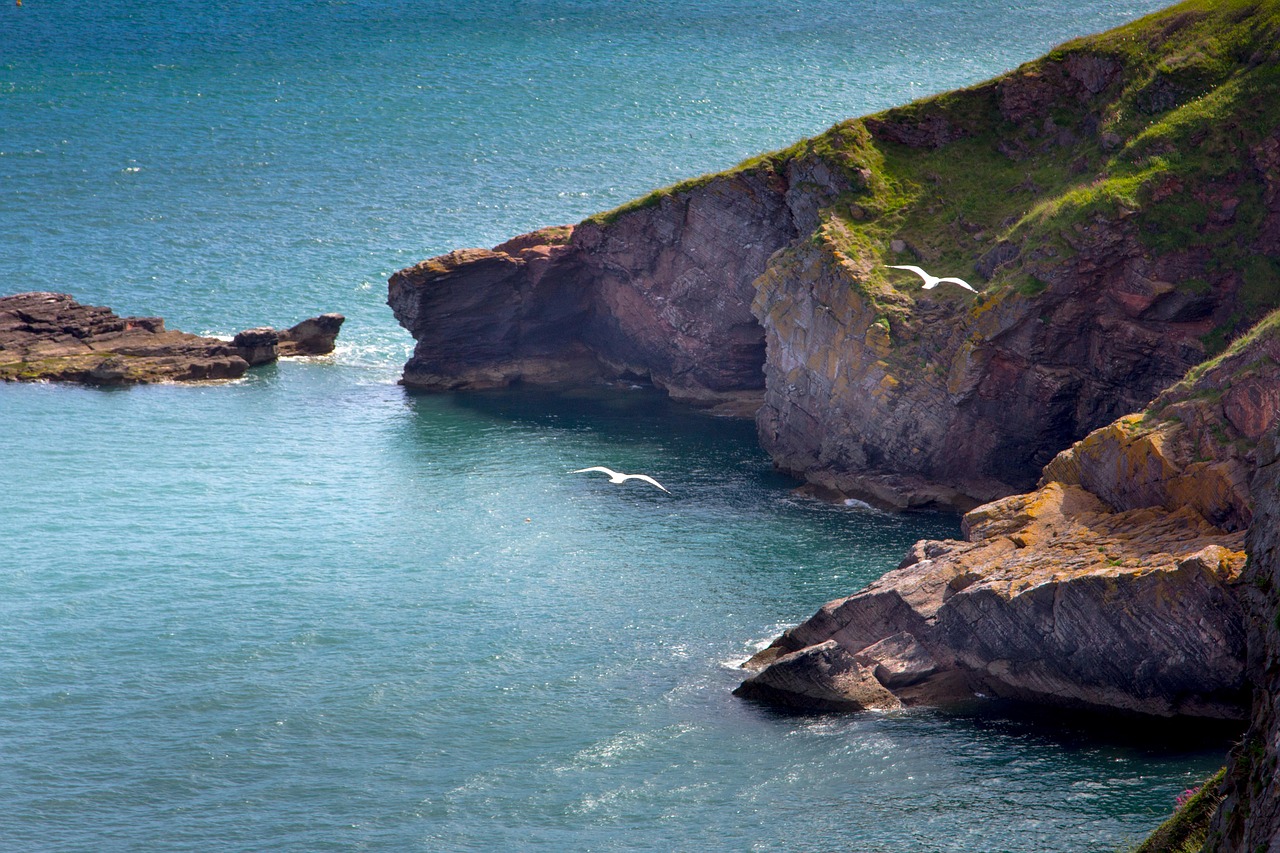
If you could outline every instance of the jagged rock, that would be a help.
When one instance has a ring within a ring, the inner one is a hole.
[[[867,120],[867,126],[877,138],[914,148],[941,148],[949,143],[966,135],[964,129],[950,121],[946,115],[940,112],[927,112],[922,115],[911,115],[900,118],[876,118]]]
[[[1006,498],[965,517],[970,541],[919,542],[902,565],[854,596],[828,603],[814,617],[789,631],[747,665],[765,668],[750,680],[770,685],[773,694],[754,692],[749,696],[801,707],[814,692],[806,686],[785,699],[781,694],[800,681],[792,674],[777,678],[767,673],[784,661],[804,660],[805,651],[834,644],[854,660],[880,663],[872,672],[882,685],[910,703],[938,703],[955,699],[958,683],[971,693],[1066,706],[1116,710],[1161,716],[1242,717],[1244,710],[1244,625],[1233,590],[1244,562],[1243,535],[1214,528],[1188,508],[1172,514],[1145,509],[1114,513],[1083,489],[1053,483],[1033,494]]]
[[[257,365],[274,361],[278,358],[279,333],[272,327],[259,327],[239,332],[233,339],[231,344],[247,362],[251,366]]]
[[[1002,241],[983,255],[974,266],[983,278],[990,278],[1000,266],[1017,258],[1020,253],[1020,249],[1016,244],[1006,241]]]
[[[278,334],[278,350],[281,357],[323,355],[333,352],[339,332],[345,320],[343,315],[335,313],[327,313],[316,317],[305,320]]]
[[[1204,849],[1226,853],[1250,853],[1261,850],[1274,850],[1280,835],[1280,701],[1280,601],[1280,422],[1273,423],[1258,447],[1257,467],[1250,487],[1256,498],[1253,522],[1247,544],[1249,559],[1241,592],[1250,629],[1248,639],[1248,673],[1254,689],[1249,729],[1231,754],[1223,787],[1224,799],[1215,817]]]
[[[600,364],[576,337],[588,311],[569,274],[563,284],[554,275],[542,286],[546,270],[558,267],[558,259],[569,251],[565,244],[529,247],[518,254],[477,249],[455,251],[398,272],[390,279],[388,300],[398,321],[419,339],[413,355],[404,368],[402,383],[414,387],[437,390],[502,386],[515,381],[582,381],[601,375]]]
[[[241,377],[252,365],[275,359],[277,332],[268,328],[247,329],[230,342],[166,329],[163,319],[152,317],[118,317],[109,308],[82,305],[66,294],[34,292],[0,298],[0,379],[11,381],[65,381],[101,385],[229,379]]]
[[[1116,79],[1122,70],[1121,64],[1115,59],[1111,57],[1083,54],[1073,54],[1066,59],[1065,68],[1069,76],[1078,81],[1092,94],[1099,94]]]
[[[1081,485],[1114,507],[1160,506],[1170,510],[1187,505],[1213,523],[1231,531],[1245,530],[1250,525],[1252,497],[1248,482],[1253,470],[1253,449],[1265,429],[1280,413],[1280,315],[1273,315],[1235,343],[1230,350],[1159,395],[1145,412],[1121,418],[1059,454],[1045,467],[1041,481]]]
[[[873,668],[873,674],[882,685],[890,690],[904,688],[918,683],[938,673],[940,668],[928,651],[911,633],[903,631],[865,647],[854,656],[858,661]]]
[[[739,697],[764,700],[808,710],[839,710],[844,711],[887,710],[901,707],[901,702],[876,679],[871,668],[862,664],[833,640],[818,644],[779,658],[772,666],[742,683],[734,692]]]
[[[1041,470],[1062,448],[1146,404],[1221,343],[1236,335],[1280,301],[1269,282],[1280,256],[1280,130],[1252,117],[1274,113],[1276,90],[1262,76],[1275,47],[1268,6],[1231,11],[1210,6],[1190,16],[1167,10],[1126,28],[1068,43],[994,81],[836,125],[820,136],[722,173],[684,183],[575,226],[530,234],[489,250],[462,250],[394,275],[388,301],[418,341],[404,384],[441,389],[505,384],[513,381],[578,382],[605,377],[649,378],[679,398],[755,409],[761,442],[779,468],[829,493],[901,508],[941,502],[961,509],[1033,487]],[[956,289],[926,290],[883,269],[904,247],[935,273],[963,274],[974,266],[986,280],[978,296]],[[1178,95],[1155,122],[1137,106],[1150,103],[1163,81],[1183,91],[1209,92],[1217,105],[1211,115]],[[1213,150],[1213,156],[1166,156]]]
[[[687,189],[678,187],[608,219],[522,235],[491,250],[466,248],[396,273],[389,282],[389,305],[418,343],[402,377],[405,385],[438,390],[498,386],[515,382],[578,382],[603,376],[648,378],[677,398],[710,404],[728,404],[754,414],[763,384],[764,334],[750,312],[754,281],[773,253],[798,235],[798,222],[816,222],[818,208],[848,188],[843,175],[818,159],[800,157],[776,171],[770,162]],[[804,192],[790,190],[800,182]]]

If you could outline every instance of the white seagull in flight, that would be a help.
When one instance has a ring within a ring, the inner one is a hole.
[[[977,292],[974,288],[962,279],[954,277],[936,277],[928,273],[920,267],[912,265],[886,265],[887,268],[906,270],[915,273],[923,279],[923,289],[928,290],[936,287],[939,283],[948,282],[956,284],[972,292]]]
[[[603,466],[595,466],[586,468],[568,472],[571,473],[602,472],[610,476],[609,482],[615,484],[620,484],[632,479],[637,479],[648,483],[670,494],[669,490],[667,489],[650,476],[642,474],[628,474],[617,472]]]

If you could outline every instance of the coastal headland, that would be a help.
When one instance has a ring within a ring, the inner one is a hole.
[[[1150,715],[1251,720],[1250,739],[1231,760],[1213,849],[1251,849],[1280,830],[1280,800],[1274,786],[1276,705],[1275,435],[1280,393],[1280,162],[1280,2],[1185,2],[1107,33],[1071,41],[997,79],[855,120],[724,172],[676,184],[578,224],[541,229],[488,249],[460,249],[395,274],[388,303],[418,344],[402,375],[404,385],[444,391],[519,383],[573,384],[611,378],[647,379],[676,398],[755,418],[761,443],[779,467],[821,495],[901,509],[936,505],[966,511],[963,541],[919,542],[898,567],[864,590],[830,603],[754,658],[742,695],[809,709],[888,708],[979,693],[1056,705]],[[897,263],[963,277],[979,290],[921,289],[917,278],[887,268]]]
[[[837,125],[819,136],[720,173],[677,184],[573,226],[542,229],[488,249],[463,249],[424,262],[392,276],[388,303],[418,341],[402,382],[422,388],[477,388],[516,382],[576,382],[598,376],[646,378],[678,398],[754,413],[762,443],[781,469],[832,493],[896,507],[946,505],[963,509],[1034,486],[1044,465],[1072,442],[1145,404],[1280,303],[1280,264],[1274,254],[1280,227],[1280,144],[1272,116],[1275,59],[1265,7],[1236,24],[1246,5],[1180,6],[1108,33],[1071,42],[993,81]],[[982,291],[921,290],[915,277],[885,267],[898,262],[965,277]]]

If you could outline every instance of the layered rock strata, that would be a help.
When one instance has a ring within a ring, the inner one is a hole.
[[[8,381],[62,381],[101,385],[230,379],[241,377],[252,365],[273,361],[282,355],[318,354],[331,351],[343,316],[331,313],[305,321],[282,333],[266,327],[243,331],[231,342],[166,329],[164,319],[153,317],[119,317],[106,307],[80,305],[70,295],[38,292],[0,298],[0,379]]]
[[[1244,712],[1244,626],[1233,590],[1245,561],[1242,533],[1230,534],[1212,526],[1191,510],[1168,513],[1147,509],[1116,513],[1083,489],[1054,483],[1033,494],[1002,499],[965,516],[966,541],[919,542],[899,567],[854,596],[827,603],[814,617],[783,635],[748,665],[764,668],[737,688],[737,695],[808,709],[833,709],[846,688],[826,673],[845,659],[856,661],[901,702],[938,704],[975,694],[1053,704],[1151,714],[1241,718]]]
[[[1258,485],[1248,488],[1257,444],[1280,412],[1280,320],[1274,314],[1231,348],[1158,396],[1150,408],[1094,432],[1047,464],[1037,491],[999,500],[973,510],[963,520],[964,541],[918,542],[899,567],[854,596],[827,603],[813,618],[783,634],[748,664],[762,671],[743,682],[738,695],[804,708],[867,707],[861,686],[845,701],[850,679],[836,678],[856,663],[903,703],[940,702],[971,694],[1163,716],[1243,718],[1247,704],[1245,657],[1246,621],[1241,601],[1246,528],[1252,523]]]

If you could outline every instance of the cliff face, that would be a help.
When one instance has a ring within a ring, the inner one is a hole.
[[[1254,522],[1248,538],[1249,564],[1246,570],[1243,600],[1250,627],[1248,671],[1254,690],[1250,729],[1231,755],[1223,791],[1226,796],[1212,824],[1209,839],[1204,849],[1226,853],[1250,853],[1257,850],[1274,850],[1280,835],[1280,733],[1280,625],[1276,615],[1280,610],[1280,424],[1274,425],[1259,447],[1257,472],[1251,485],[1256,498]]]
[[[1158,396],[1150,408],[1095,431],[1047,464],[1037,491],[996,501],[969,512],[963,520],[964,541],[918,542],[900,566],[857,594],[828,603],[811,619],[785,633],[747,665],[760,671],[738,689],[741,696],[804,708],[869,707],[865,686],[848,698],[850,668],[875,679],[897,702],[938,702],[973,693],[1062,705],[1170,716],[1243,718],[1247,708],[1246,635],[1250,625],[1271,622],[1247,617],[1241,603],[1246,528],[1254,518],[1255,495],[1261,505],[1274,498],[1273,487],[1249,481],[1258,442],[1280,413],[1280,319],[1277,312],[1228,349]]]
[[[750,312],[755,280],[772,254],[812,226],[815,204],[847,188],[820,160],[800,158],[775,167],[773,160],[712,178],[680,192],[667,193],[573,227],[547,229],[518,237],[491,250],[460,250],[397,273],[390,281],[389,302],[398,320],[419,340],[402,378],[406,385],[435,389],[493,387],[516,381],[572,382],[601,377],[647,378],[681,399],[735,407],[750,415],[758,406],[763,387],[764,333]]]
[[[1279,101],[1275,61],[1276,4],[1219,4],[1213,8],[1184,5],[1105,35],[1072,42],[996,81],[835,128],[830,143],[872,173],[867,191],[826,208],[813,239],[789,248],[759,280],[755,310],[767,333],[767,394],[758,421],[763,442],[784,469],[843,492],[901,505],[967,497],[987,499],[1031,486],[1039,469],[1072,440],[1148,403],[1152,397],[1277,302],[1280,179],[1277,122],[1265,110]],[[884,268],[902,262],[967,279],[982,291],[977,297],[945,285],[925,294],[912,275]]]
[[[573,227],[534,232],[491,250],[463,250],[426,262],[392,277],[389,303],[418,341],[403,382],[427,388],[479,387],[517,381],[576,381],[603,376],[648,377],[678,397],[756,410],[762,442],[782,469],[816,484],[892,506],[946,503],[964,508],[1033,486],[1039,471],[1061,448],[1148,401],[1280,300],[1280,14],[1269,2],[1187,3],[1107,34],[1078,40],[991,82],[833,127],[829,132],[723,173],[678,185]],[[913,275],[885,268],[903,262],[966,278],[981,291],[977,296],[946,285],[924,292]]]

